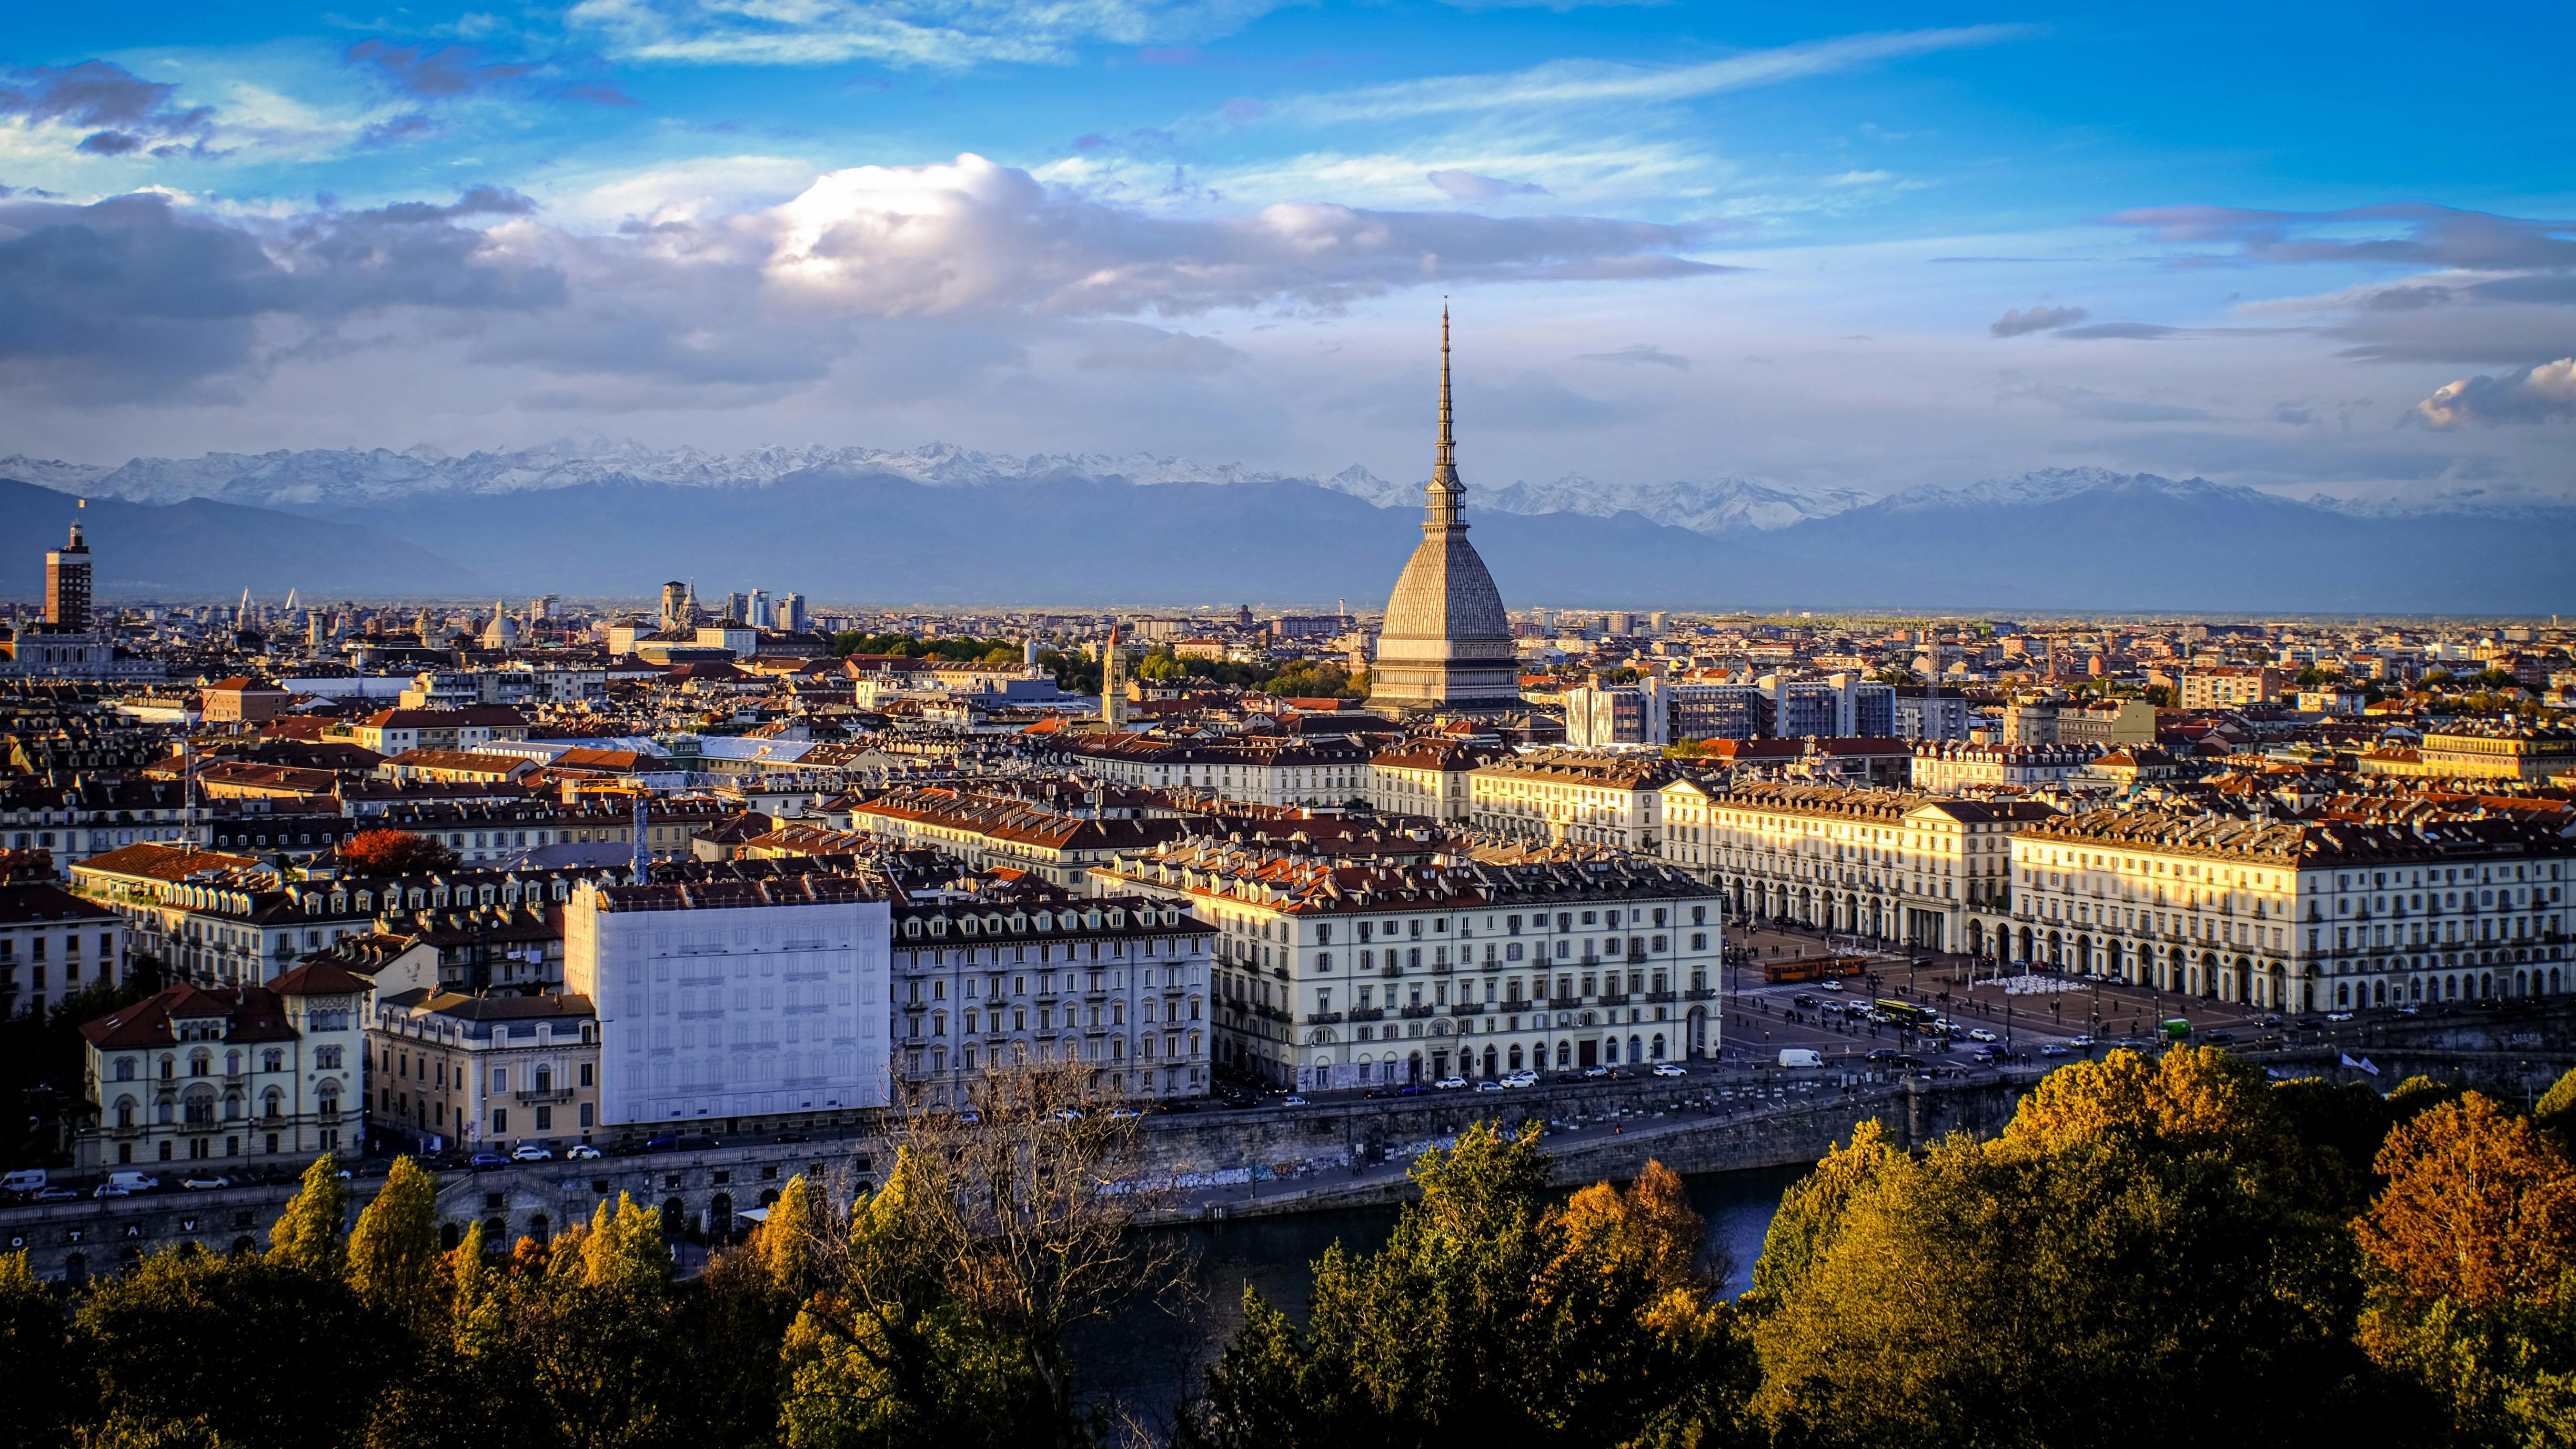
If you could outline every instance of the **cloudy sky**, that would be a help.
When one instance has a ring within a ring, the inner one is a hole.
[[[84,461],[304,446],[517,447],[585,433],[725,450],[775,443],[1166,453],[1301,471],[1425,472],[1439,304],[1456,308],[1462,463],[1472,481],[1749,477],[1877,492],[2075,464],[2204,476],[2302,495],[2576,492],[2576,194],[2564,97],[2576,26],[2565,7],[2524,7],[2514,26],[2430,21],[2420,7],[2168,3],[2115,16],[1947,6],[1512,3],[1508,0],[594,0],[513,9],[281,3],[22,7],[0,39],[0,450]]]

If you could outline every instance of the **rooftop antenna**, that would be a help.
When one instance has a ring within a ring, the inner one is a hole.
[[[650,848],[648,818],[648,796],[639,790],[634,798],[632,831],[633,844],[631,865],[635,884],[649,884]]]

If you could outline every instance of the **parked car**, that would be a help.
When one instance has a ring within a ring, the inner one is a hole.
[[[521,1162],[551,1161],[554,1157],[552,1150],[540,1144],[530,1143],[523,1143],[512,1150],[509,1156],[512,1161]]]
[[[1657,1062],[1653,1068],[1652,1074],[1657,1077],[1682,1077],[1687,1075],[1686,1069],[1676,1063],[1668,1062]]]
[[[1607,1065],[1596,1065],[1583,1069],[1582,1076],[1588,1079],[1609,1077],[1611,1070]]]
[[[1111,1109],[1108,1114],[1110,1120],[1128,1120],[1141,1118],[1142,1113],[1136,1109],[1122,1106]]]
[[[1292,1094],[1283,1099],[1281,1106],[1298,1107],[1308,1105],[1308,1100],[1302,1095]]]
[[[2330,1023],[2348,1022],[2354,1019],[2355,1013],[2348,1011],[2334,1011],[2326,1014],[2325,1020]]]
[[[477,1152],[470,1158],[469,1166],[476,1171],[497,1169],[508,1165],[509,1159],[499,1153]]]
[[[223,1189],[231,1186],[230,1178],[216,1174],[192,1174],[182,1179],[181,1185],[183,1189],[195,1191]]]
[[[1480,1079],[1476,1082],[1474,1090],[1478,1092],[1498,1092],[1504,1090],[1508,1084],[1500,1079]]]
[[[1083,1120],[1086,1114],[1079,1108],[1061,1108],[1052,1114],[1054,1120],[1064,1123],[1071,1123]]]
[[[1201,1110],[1199,1103],[1188,1101],[1166,1101],[1155,1105],[1154,1110],[1162,1114],[1194,1114]]]
[[[720,1145],[718,1139],[711,1135],[703,1134],[664,1134],[647,1140],[644,1151],[651,1152],[712,1150]]]
[[[1454,1076],[1439,1078],[1433,1085],[1437,1090],[1464,1090],[1467,1085],[1465,1078]]]
[[[10,1170],[0,1181],[0,1192],[11,1194],[33,1194],[45,1188],[49,1181],[48,1171],[42,1168]]]
[[[1432,1089],[1421,1082],[1407,1082],[1398,1088],[1397,1095],[1401,1096],[1420,1095],[1428,1095]]]
[[[567,1148],[565,1155],[566,1160],[595,1160],[603,1157],[599,1148],[587,1143],[577,1143]]]
[[[161,1185],[158,1178],[139,1171],[120,1170],[111,1172],[94,1194],[99,1197],[114,1197],[155,1190]]]
[[[1523,1088],[1536,1086],[1539,1076],[1533,1071],[1519,1071],[1511,1074],[1504,1078],[1504,1085],[1508,1087]]]
[[[39,1189],[32,1196],[32,1200],[39,1203],[77,1201],[80,1195],[75,1189],[58,1185],[50,1185]]]
[[[1798,993],[1793,996],[1792,1002],[1794,1006],[1802,1008],[1814,1008],[1820,1005],[1819,999],[1808,993]]]

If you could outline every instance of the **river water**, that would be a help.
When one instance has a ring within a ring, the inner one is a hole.
[[[1116,1405],[1148,1426],[1167,1419],[1192,1390],[1199,1369],[1218,1354],[1242,1322],[1241,1301],[1247,1283],[1293,1318],[1302,1320],[1307,1306],[1309,1264],[1338,1239],[1351,1252],[1376,1251],[1389,1237],[1399,1209],[1389,1206],[1255,1219],[1164,1230],[1180,1237],[1197,1264],[1191,1291],[1172,1304],[1135,1303],[1077,1333],[1071,1345],[1085,1399]],[[1701,1175],[1685,1179],[1693,1204],[1707,1220],[1710,1251],[1726,1266],[1725,1287],[1729,1295],[1744,1291],[1782,1194],[1808,1171],[1793,1167]]]

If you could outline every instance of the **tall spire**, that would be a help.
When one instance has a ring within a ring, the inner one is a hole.
[[[1463,487],[1458,478],[1454,458],[1453,413],[1451,382],[1449,310],[1444,300],[1442,319],[1441,371],[1434,473],[1426,489],[1425,532],[1447,532],[1465,528],[1459,516]]]

